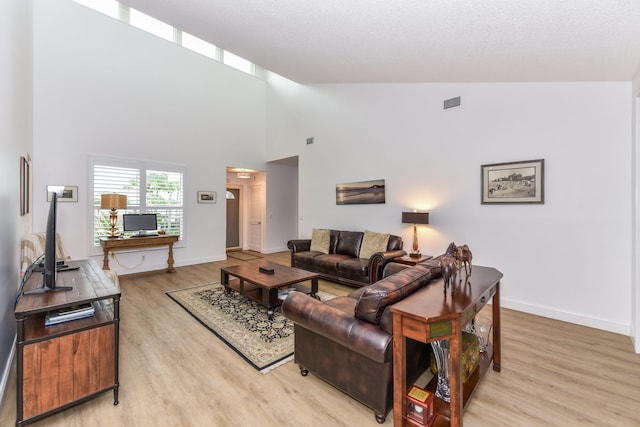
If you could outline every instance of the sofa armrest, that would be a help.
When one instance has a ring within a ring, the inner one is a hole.
[[[393,261],[393,259],[406,255],[406,251],[402,250],[393,250],[395,251],[382,252],[378,252],[372,255],[369,261],[369,282],[370,284],[374,283],[383,278],[383,274],[384,268],[388,263]]]
[[[311,239],[298,239],[296,240],[289,240],[287,244],[288,249],[293,253],[307,251],[309,251],[311,246]]]
[[[299,252],[309,251],[311,246],[311,239],[296,239],[294,240],[288,240],[287,246],[290,251],[290,266],[295,267],[294,253]]]
[[[301,327],[318,334],[377,362],[383,363],[391,359],[392,347],[392,335],[384,331],[377,326],[354,317],[353,313],[346,313],[337,308],[331,306],[300,292],[293,292],[285,300],[282,306],[283,315]]]

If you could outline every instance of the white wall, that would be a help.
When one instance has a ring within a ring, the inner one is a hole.
[[[30,157],[32,151],[30,126],[31,110],[31,2],[23,0],[8,0],[3,2],[0,17],[0,83],[0,137],[1,144],[0,157],[0,205],[3,211],[2,220],[3,233],[0,242],[0,276],[3,280],[0,284],[0,407],[2,402],[11,366],[11,356],[14,349],[15,331],[14,303],[20,280],[19,273],[20,238],[29,232],[31,215],[20,216],[19,199],[20,156]]]
[[[269,162],[267,166],[266,177],[267,181],[266,190],[266,212],[265,219],[268,226],[265,233],[264,253],[273,253],[288,250],[286,245],[289,240],[297,237],[298,187],[298,169],[297,165]]]
[[[638,131],[640,124],[640,67],[634,77],[632,84],[632,98],[631,102],[632,106],[632,140],[633,154],[631,158],[633,162],[632,197],[633,201],[632,230],[633,241],[632,256],[632,291],[630,301],[632,306],[631,311],[631,336],[637,353],[640,353],[640,267],[638,259],[638,254],[640,254],[640,210],[639,206],[640,198],[640,135]]]
[[[419,230],[422,253],[441,254],[450,241],[470,244],[476,264],[495,266],[503,272],[502,297],[503,306],[625,334],[630,334],[631,258],[631,133],[630,83],[387,84],[360,84],[301,86],[273,76],[271,81],[267,155],[272,158],[299,155],[299,237],[309,237],[314,227],[384,231],[402,235],[407,245],[411,242],[412,228],[401,224],[401,211],[413,208],[429,210],[431,224]],[[534,159],[545,158],[545,205],[480,205],[480,168],[482,164]],[[386,182],[386,205],[335,205],[335,183],[385,178]],[[461,95],[462,107],[443,112],[442,100]],[[316,143],[306,146],[303,141],[313,135]]]
[[[34,229],[43,231],[47,209],[46,185],[78,185],[79,203],[59,203],[59,227],[66,249],[73,258],[83,258],[90,254],[88,156],[95,154],[186,165],[185,185],[187,227],[185,231],[186,247],[175,250],[176,266],[225,259],[226,213],[224,197],[215,205],[195,203],[197,190],[215,191],[224,196],[226,185],[226,166],[235,165],[264,170],[265,148],[265,82],[67,0],[35,2],[34,9],[34,201],[35,208]],[[141,254],[118,253],[118,259],[125,268],[111,261],[111,268],[122,274],[166,267],[166,249],[145,252],[145,262],[139,266]]]

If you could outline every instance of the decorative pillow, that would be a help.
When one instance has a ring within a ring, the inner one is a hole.
[[[330,229],[313,229],[311,242],[310,249],[312,251],[317,251],[325,254],[329,254],[330,233]]]
[[[387,250],[390,234],[380,233],[365,230],[363,239],[360,251],[359,258],[368,259],[377,252],[384,252]]]

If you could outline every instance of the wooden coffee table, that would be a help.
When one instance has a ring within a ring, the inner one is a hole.
[[[297,290],[308,293],[313,297],[317,298],[319,274],[263,260],[244,262],[239,265],[221,268],[221,281],[228,293],[234,290],[247,297],[267,307],[269,320],[273,320],[274,309],[283,302],[278,297],[278,288],[294,285]],[[274,272],[270,274],[258,271],[260,267],[271,268]],[[311,279],[311,289],[298,285],[303,282]],[[238,278],[240,283],[230,283],[229,276]]]

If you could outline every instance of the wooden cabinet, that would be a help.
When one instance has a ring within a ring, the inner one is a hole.
[[[392,306],[393,319],[394,383],[394,426],[415,425],[412,421],[403,415],[408,385],[406,381],[406,340],[411,339],[426,343],[442,340],[450,340],[450,358],[449,369],[451,394],[449,403],[436,397],[434,401],[434,410],[436,418],[432,426],[462,426],[463,409],[468,403],[474,391],[492,362],[494,371],[500,371],[501,346],[500,341],[500,281],[503,274],[493,268],[473,266],[473,274],[467,279],[464,270],[459,270],[462,282],[457,286],[454,295],[449,288],[445,293],[442,279],[435,280],[422,289]],[[462,382],[461,350],[462,330],[490,300],[492,304],[493,328],[493,346],[481,355],[479,368],[470,376],[466,383]],[[428,390],[435,391],[435,380],[426,386]]]
[[[120,292],[93,260],[68,262],[79,269],[58,273],[57,282],[58,286],[72,286],[73,290],[21,296],[15,310],[17,325],[17,403],[16,426],[24,425],[89,399],[103,392],[114,390],[114,404],[118,403],[119,306]],[[48,326],[45,326],[45,318],[48,312],[92,301],[96,310],[93,316]],[[24,290],[34,289],[41,286],[43,277],[38,273],[33,273],[26,283]]]

